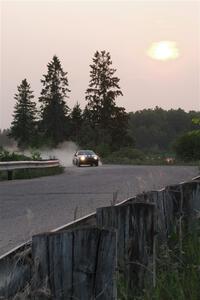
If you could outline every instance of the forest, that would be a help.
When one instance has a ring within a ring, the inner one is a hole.
[[[42,88],[39,99],[35,99],[31,86],[27,79],[23,79],[17,88],[17,93],[14,95],[15,103],[12,122],[10,128],[6,129],[0,131],[0,147],[12,146],[15,143],[22,150],[29,148],[39,149],[45,146],[52,148],[65,141],[72,141],[76,143],[77,147],[82,148],[93,149],[99,154],[104,157],[121,157],[133,159],[143,160],[145,155],[154,154],[175,156],[184,161],[196,160],[200,160],[200,112],[193,111],[187,112],[180,108],[176,109],[165,110],[157,106],[153,109],[145,109],[134,112],[126,112],[125,108],[116,106],[116,98],[123,95],[119,82],[121,81],[116,75],[116,69],[112,67],[112,62],[110,53],[104,50],[95,52],[90,67],[90,80],[85,92],[85,106],[82,110],[78,101],[72,109],[66,104],[71,91],[69,87],[68,77],[68,73],[63,70],[60,60],[57,56],[53,56],[52,60],[47,64],[47,72],[43,75],[41,80]]]

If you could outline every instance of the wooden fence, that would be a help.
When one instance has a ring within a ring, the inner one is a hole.
[[[45,233],[34,236],[29,247],[17,252],[11,261],[0,260],[0,299],[27,299],[41,300],[49,299],[56,300],[81,299],[87,300],[101,299],[110,300],[118,299],[117,286],[122,284],[128,299],[134,299],[136,295],[139,295],[143,288],[147,289],[156,285],[156,259],[157,251],[162,244],[168,242],[168,238],[172,232],[176,231],[181,242],[183,226],[189,227],[193,218],[199,217],[200,205],[200,182],[198,178],[193,181],[170,186],[158,191],[152,191],[138,195],[114,206],[100,208],[86,220],[61,229],[57,232]]]

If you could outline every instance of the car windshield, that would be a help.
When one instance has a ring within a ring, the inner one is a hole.
[[[78,155],[95,155],[95,153],[93,151],[89,150],[80,150],[82,151],[78,151]]]

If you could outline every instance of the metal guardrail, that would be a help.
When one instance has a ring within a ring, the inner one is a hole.
[[[10,180],[12,179],[12,175],[14,170],[25,169],[45,168],[47,168],[61,166],[59,160],[44,160],[42,161],[14,161],[4,162],[0,162],[0,171],[7,171],[8,173],[8,180]]]
[[[200,180],[200,173],[199,175],[191,179],[193,180],[191,181]]]
[[[40,168],[53,167],[58,166],[60,165],[59,160],[46,160],[44,161],[14,161],[4,162],[0,162],[0,171],[9,170],[23,169],[32,168]]]

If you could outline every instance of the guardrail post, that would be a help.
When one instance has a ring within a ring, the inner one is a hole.
[[[12,170],[8,170],[8,180],[12,180],[13,178],[13,171]]]

